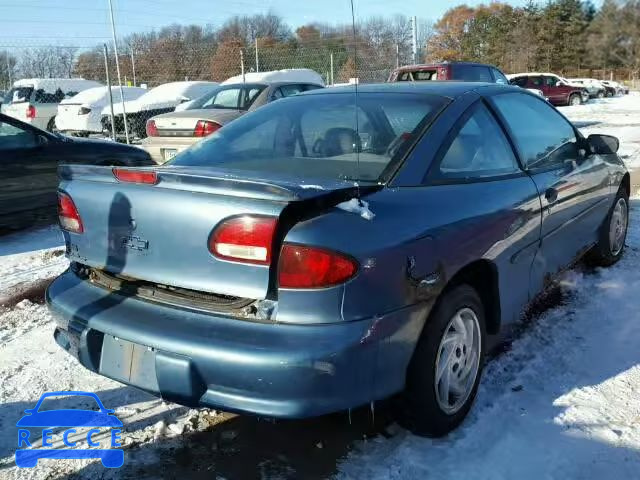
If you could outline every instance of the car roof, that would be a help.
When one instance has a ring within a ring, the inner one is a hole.
[[[479,91],[485,88],[493,87],[516,91],[522,91],[521,87],[493,83],[475,82],[449,81],[426,81],[422,82],[395,82],[371,84],[361,84],[357,85],[357,91],[360,93],[421,93],[454,98],[470,92],[480,93]],[[310,95],[323,95],[341,93],[353,93],[356,91],[356,85],[347,85],[314,90],[298,94],[303,96]]]
[[[395,70],[406,70],[420,68],[426,68],[453,65],[483,66],[497,68],[493,65],[484,63],[473,62],[457,61],[444,61],[442,62],[438,62],[418,64],[407,65],[399,67]]]
[[[506,77],[511,78],[521,76],[552,76],[561,77],[561,75],[555,73],[547,72],[524,72],[522,73],[510,74]]]

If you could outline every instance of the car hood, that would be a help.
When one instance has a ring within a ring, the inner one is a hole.
[[[79,410],[67,409],[69,410],[55,410],[40,412],[24,416],[17,422],[16,426],[23,427],[119,427],[123,425],[121,421],[116,417],[99,411]]]

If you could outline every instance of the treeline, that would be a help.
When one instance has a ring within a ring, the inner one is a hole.
[[[128,82],[146,83],[150,86],[177,80],[222,80],[242,72],[288,68],[312,68],[324,76],[326,81],[345,82],[356,76],[362,81],[384,81],[393,67],[413,62],[411,22],[408,16],[374,17],[358,22],[354,31],[351,22],[335,25],[312,23],[293,29],[277,14],[234,16],[219,28],[194,25],[172,25],[155,31],[137,33],[122,39],[119,44],[120,68]],[[540,70],[564,73],[588,70],[626,69],[635,75],[640,67],[640,0],[605,0],[598,10],[590,0],[550,0],[544,5],[532,2],[521,8],[498,2],[472,7],[461,5],[451,9],[434,24],[419,20],[418,61],[463,60],[484,62],[497,65],[507,72]],[[78,54],[75,50],[57,47],[0,52],[0,84],[4,85],[8,77],[7,64],[14,79],[28,77],[78,76],[105,82],[105,70],[102,44]],[[115,79],[114,55],[110,52],[108,68]]]
[[[156,32],[136,34],[123,39],[120,46],[120,68],[130,81],[135,70],[137,80],[153,85],[173,80],[212,80],[219,81],[241,73],[243,65],[246,72],[291,68],[312,68],[330,80],[333,73],[333,81],[347,81],[359,71],[362,80],[383,80],[391,67],[411,61],[411,20],[403,15],[370,18],[358,25],[355,38],[351,25],[308,24],[293,30],[276,14],[233,17],[217,30],[208,27],[171,25]],[[73,73],[91,79],[104,80],[104,59],[101,46],[79,55]],[[431,24],[421,21],[422,45],[426,43]]]
[[[502,3],[493,3],[473,8],[463,5],[450,9],[434,26],[433,34],[427,44],[427,59],[480,61],[498,65],[508,72],[540,70],[563,73],[568,71],[585,70],[601,70],[621,68],[636,70],[640,67],[640,0],[605,0],[599,10],[590,1],[570,0],[553,0],[542,6],[532,2],[521,8],[515,7]]]

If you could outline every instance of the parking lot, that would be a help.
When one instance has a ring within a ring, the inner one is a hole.
[[[0,238],[0,361],[0,426],[0,478],[29,478],[37,473],[14,467],[15,421],[46,391],[81,390],[96,392],[124,423],[125,466],[118,470],[105,470],[96,461],[72,460],[40,463],[37,478],[85,477],[90,478],[157,478],[159,473],[168,478],[363,478],[375,479],[428,478],[636,478],[640,463],[640,374],[637,351],[640,272],[636,266],[640,258],[640,200],[632,199],[627,253],[620,263],[608,270],[591,270],[580,264],[566,274],[538,312],[521,322],[511,336],[499,341],[483,377],[477,401],[462,427],[442,440],[429,440],[411,435],[393,422],[394,407],[392,402],[304,421],[272,421],[205,409],[195,410],[166,402],[86,370],[52,341],[53,321],[43,302],[43,292],[49,280],[68,266],[59,229],[50,225]],[[620,137],[620,154],[632,171],[632,184],[640,184],[632,169],[640,167],[640,95],[632,94],[626,97],[594,100],[588,104],[561,109],[585,133],[606,133]]]

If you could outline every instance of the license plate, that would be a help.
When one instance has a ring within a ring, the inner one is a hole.
[[[109,377],[147,390],[156,392],[159,390],[157,381],[155,365],[155,352],[151,348],[124,340],[105,334],[104,336],[99,370],[101,374]]]
[[[169,160],[173,158],[178,154],[177,149],[163,149],[163,156],[165,160]]]

